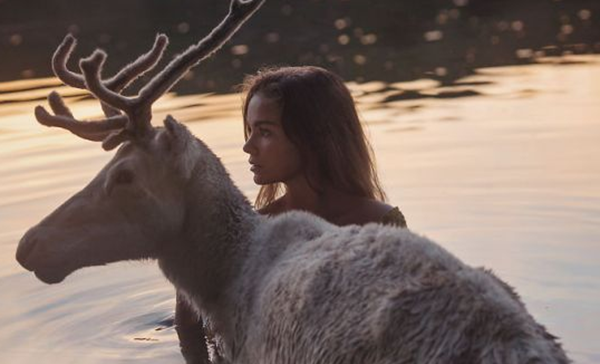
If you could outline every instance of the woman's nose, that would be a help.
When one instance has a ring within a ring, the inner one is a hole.
[[[251,137],[249,137],[244,144],[242,148],[245,153],[250,154],[250,155],[255,154],[256,150],[255,146],[253,144],[253,138]]]

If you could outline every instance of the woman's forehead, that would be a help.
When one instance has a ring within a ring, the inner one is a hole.
[[[254,95],[249,102],[246,118],[246,123],[257,126],[257,125],[262,124],[281,125],[281,108],[277,102],[271,99],[258,95]]]

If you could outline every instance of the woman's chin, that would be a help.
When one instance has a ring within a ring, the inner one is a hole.
[[[269,184],[274,182],[270,180],[259,174],[254,174],[253,179],[254,183],[258,185],[264,185]]]

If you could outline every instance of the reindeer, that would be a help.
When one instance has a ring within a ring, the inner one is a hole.
[[[64,128],[82,138],[100,142],[107,151],[120,146],[114,157],[87,186],[27,232],[19,243],[16,256],[20,264],[48,284],[59,283],[75,270],[122,260],[155,259],[165,276],[208,321],[219,339],[219,350],[225,362],[272,364],[301,363],[568,363],[568,359],[554,337],[534,321],[514,291],[488,271],[467,266],[437,244],[406,229],[377,225],[337,227],[309,213],[296,211],[269,218],[258,214],[235,185],[217,155],[169,115],[160,127],[151,126],[152,103],[171,88],[186,71],[218,49],[265,0],[232,1],[228,16],[204,39],[175,59],[132,98],[119,93],[139,76],[153,68],[162,56],[168,39],[159,34],[152,49],[109,80],[101,79],[101,69],[107,55],[99,50],[80,62],[81,75],[68,70],[66,64],[75,45],[75,39],[68,35],[53,56],[54,73],[66,84],[87,89],[101,101],[106,119],[87,123],[77,120],[56,92],[48,95],[53,114],[38,106],[34,115],[44,125]]]

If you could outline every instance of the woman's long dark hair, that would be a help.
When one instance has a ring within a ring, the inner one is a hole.
[[[243,86],[246,96],[243,104],[244,134],[248,139],[246,123],[249,102],[254,95],[258,93],[277,102],[282,109],[282,127],[286,135],[298,149],[303,161],[308,182],[318,192],[324,185],[352,195],[382,200],[386,198],[377,175],[372,149],[365,135],[356,110],[355,104],[350,92],[340,77],[324,69],[317,67],[306,66],[304,67],[285,67],[264,69],[253,75],[246,77]],[[280,182],[261,186],[254,206],[259,209],[268,206],[284,192]]]

